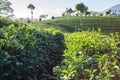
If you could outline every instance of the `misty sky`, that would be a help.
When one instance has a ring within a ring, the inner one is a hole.
[[[8,1],[12,2],[12,8],[14,9],[14,13],[17,18],[24,17],[24,18],[29,17],[30,17],[30,11],[31,10],[27,9],[27,7],[29,4],[33,4],[36,7],[34,11],[34,17],[37,18],[38,18],[40,14],[48,14],[50,16],[61,16],[62,12],[67,8],[68,8],[72,7],[70,8],[75,9],[75,5],[78,3],[83,2],[87,7],[88,5],[89,11],[102,11],[117,4],[120,4],[120,0],[10,0]]]

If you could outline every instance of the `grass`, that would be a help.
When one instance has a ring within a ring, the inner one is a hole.
[[[101,16],[97,17],[99,16],[95,16],[93,17],[68,17],[50,20],[41,21],[37,22],[34,22],[34,25],[41,28],[44,26],[44,28],[46,28],[53,27],[53,28],[61,30],[63,32],[74,32],[80,30],[88,30],[89,27],[89,29],[93,29],[97,30],[97,28],[101,28],[103,32],[117,32],[115,31],[119,32],[120,30],[120,17],[112,16],[105,17]]]

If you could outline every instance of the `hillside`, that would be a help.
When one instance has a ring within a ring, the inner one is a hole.
[[[101,28],[103,32],[113,32],[118,31],[116,32],[120,31],[120,17],[65,17],[67,18],[62,18],[50,20],[41,21],[37,22],[34,22],[34,25],[41,28],[46,27],[52,27],[60,30],[64,32],[72,32],[80,30],[88,30],[88,28],[93,29],[93,27],[96,31],[97,28]]]

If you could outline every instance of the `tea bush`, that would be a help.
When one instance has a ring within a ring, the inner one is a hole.
[[[65,50],[65,54],[64,55],[65,59],[62,61],[61,66],[56,66],[54,69],[55,75],[57,76],[56,79],[71,80],[85,80],[83,79],[92,80],[106,80],[113,79],[118,80],[120,77],[120,37],[118,33],[117,32],[115,36],[114,34],[108,35],[103,35],[99,28],[98,32],[94,31],[91,32],[87,31],[78,32],[70,34],[66,34],[65,42],[68,48],[68,49]]]
[[[61,33],[54,30],[50,31],[38,31],[30,26],[24,26],[16,27],[13,25],[11,25],[7,27],[0,28],[0,80],[41,80],[45,79],[46,80],[51,78],[52,75],[53,77],[53,67],[56,67],[54,66],[59,65],[63,58],[62,55],[65,48],[64,41],[64,35]]]
[[[115,32],[119,32],[120,30],[120,25],[119,27],[120,23],[120,17],[118,16],[83,16],[85,17],[77,16],[72,16],[70,17],[66,17],[56,18],[52,20],[48,20],[36,22],[34,22],[32,23],[38,27],[43,27],[43,25],[47,28],[52,27],[56,29],[58,29],[63,32],[72,32],[70,33],[78,31],[87,30],[88,28],[92,30],[93,29],[97,30],[98,27],[101,28],[101,31],[106,33]]]
[[[14,27],[22,26],[24,24],[24,25],[26,24],[22,22],[18,20],[12,20],[8,17],[0,17],[0,27],[6,26],[10,26],[8,25],[14,24],[16,26]]]

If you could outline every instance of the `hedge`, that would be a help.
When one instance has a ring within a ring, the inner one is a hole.
[[[54,31],[41,31],[41,32],[31,28],[30,26],[15,27],[14,25],[11,25],[7,27],[0,28],[0,80],[39,80],[46,79],[44,80],[50,79],[53,75],[53,67],[60,64],[60,63],[63,59],[62,55],[65,48],[64,41],[64,36],[62,33]]]

